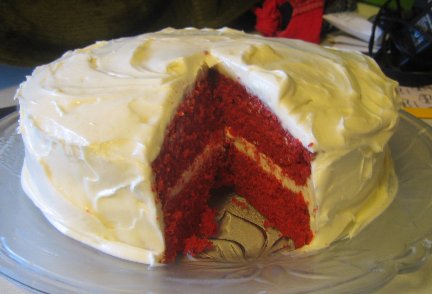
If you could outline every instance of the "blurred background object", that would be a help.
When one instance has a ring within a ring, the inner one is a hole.
[[[432,85],[432,0],[366,0],[357,2],[357,7],[355,11],[349,11],[333,13],[326,12],[323,16],[325,23],[338,30],[328,30],[322,34],[322,44],[341,49],[352,49],[360,51],[373,57],[386,75],[398,81],[402,86],[417,87]]]
[[[179,28],[191,26],[200,28],[207,27],[219,27],[229,25],[256,4],[258,0],[228,0],[224,1],[176,0],[161,1],[155,0],[75,0],[71,1],[47,0],[1,0],[0,5],[0,63],[30,66],[48,62],[58,57],[67,50],[86,46],[98,40],[106,40],[121,37],[130,36],[146,32],[158,30],[169,26]]]
[[[232,27],[250,32],[257,31],[267,36],[275,36],[300,39],[318,43],[322,35],[331,29],[330,25],[322,20],[323,13],[355,10],[357,1],[353,0],[212,0],[206,1],[192,0],[77,0],[1,0],[0,5],[0,62],[17,66],[34,66],[51,61],[61,56],[65,51],[86,46],[98,40],[106,40],[160,30],[166,27],[182,28],[186,27],[209,28]],[[269,17],[275,19],[270,19],[273,32],[267,33],[260,28],[268,24]]]
[[[369,43],[369,49],[368,53],[376,60],[386,74],[392,78],[398,80],[401,85],[414,87],[428,85],[432,84],[432,0],[417,0],[410,6],[405,2],[402,6],[402,0],[387,0],[380,8],[373,21],[373,27],[371,37]],[[374,38],[378,29],[382,30],[382,35],[378,41]],[[380,48],[374,51],[373,46],[378,43]]]
[[[324,0],[264,0],[261,7],[255,8],[255,13],[257,18],[255,27],[257,31],[266,36],[299,39],[310,42],[319,43],[320,39],[322,23],[322,18],[324,7]]]
[[[86,46],[96,41],[136,35],[169,27],[180,28],[188,27],[209,28],[231,27],[251,32],[256,32],[266,36],[292,38],[341,48],[358,50],[375,58],[386,74],[399,81],[402,85],[417,86],[431,84],[432,58],[432,0],[238,0],[211,0],[207,1],[193,0],[72,0],[67,1],[49,0],[1,0],[0,5],[0,63],[18,66],[33,66],[49,62],[61,56],[65,51]],[[371,16],[366,17],[358,10],[362,7],[373,7]]]

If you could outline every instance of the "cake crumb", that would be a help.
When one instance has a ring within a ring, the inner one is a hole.
[[[217,232],[217,223],[215,219],[216,211],[212,209],[208,208],[201,214],[200,230],[199,232],[201,236],[206,237],[210,237],[216,234]]]
[[[266,219],[263,224],[263,225],[266,229],[274,227],[274,224],[270,221],[267,219]]]
[[[195,235],[192,236],[185,240],[185,244],[183,254],[186,255],[188,254],[192,256],[196,256],[198,254],[203,252],[207,249],[209,249],[213,247],[213,243],[209,240],[207,239],[199,238]]]
[[[232,197],[231,200],[232,203],[238,207],[243,209],[247,209],[248,207],[247,203],[243,201],[241,201],[235,197]]]

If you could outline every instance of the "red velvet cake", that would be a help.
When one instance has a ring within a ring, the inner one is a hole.
[[[17,92],[20,105],[20,131],[24,140],[26,153],[22,173],[22,185],[28,195],[54,226],[67,235],[106,253],[125,259],[151,264],[172,262],[181,253],[197,254],[212,246],[211,239],[218,231],[215,221],[216,209],[208,202],[224,196],[212,191],[231,191],[244,197],[265,219],[265,226],[275,228],[301,251],[326,247],[337,239],[352,237],[387,208],[395,196],[397,184],[388,144],[398,120],[399,100],[395,90],[396,83],[385,77],[373,60],[357,52],[340,51],[298,41],[257,36],[229,29],[203,30],[192,29],[170,29],[129,38],[101,42],[70,52],[50,64],[38,67]]]

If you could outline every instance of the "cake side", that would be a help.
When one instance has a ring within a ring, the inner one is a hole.
[[[109,168],[113,171],[122,171],[124,176],[104,174],[107,178],[99,181],[101,186],[97,192],[92,192],[92,186],[101,174],[95,174],[91,166],[85,159],[86,149],[62,142],[58,142],[40,133],[32,124],[25,121],[26,117],[22,115],[20,123],[27,126],[20,131],[24,132],[25,156],[21,177],[22,186],[25,192],[53,226],[66,235],[108,254],[132,261],[153,264],[158,263],[165,250],[165,246],[161,228],[162,224],[157,221],[158,209],[149,199],[138,200],[142,194],[140,180],[142,173],[134,156],[128,159],[129,167],[125,169],[125,163],[117,160],[109,160],[103,168]],[[104,189],[102,184],[111,182],[108,190]]]
[[[326,199],[319,199],[321,204],[320,209],[320,215],[316,218],[315,229],[317,233],[311,243],[301,250],[314,250],[324,248],[336,240],[347,238],[351,238],[358,234],[361,230],[376,218],[391,204],[398,190],[398,180],[394,168],[389,147],[385,147],[383,152],[373,155],[366,156],[361,159],[364,155],[360,150],[348,155],[345,159],[334,163],[334,166],[327,166],[328,169],[336,171],[343,169],[337,165],[341,165],[345,160],[345,174],[340,174],[340,181],[334,182],[336,184],[326,191],[328,193],[333,193],[334,197]],[[361,180],[362,186],[352,182],[356,177]],[[350,193],[358,193],[358,197],[349,198]],[[314,185],[319,186],[319,182]],[[325,185],[322,187],[331,187]]]

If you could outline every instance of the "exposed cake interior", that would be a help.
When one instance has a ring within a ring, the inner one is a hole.
[[[310,162],[313,155],[296,139],[283,128],[277,118],[260,99],[250,93],[238,82],[220,73],[213,67],[200,76],[192,90],[188,93],[179,106],[166,131],[166,135],[159,154],[152,164],[155,176],[154,189],[158,195],[164,215],[166,249],[164,261],[168,262],[173,260],[179,252],[197,253],[212,245],[207,239],[215,234],[217,229],[214,220],[214,210],[208,206],[212,188],[227,187],[247,199],[267,220],[267,225],[275,227],[285,236],[291,238],[298,249],[312,240],[308,204],[303,195],[311,173]]]

